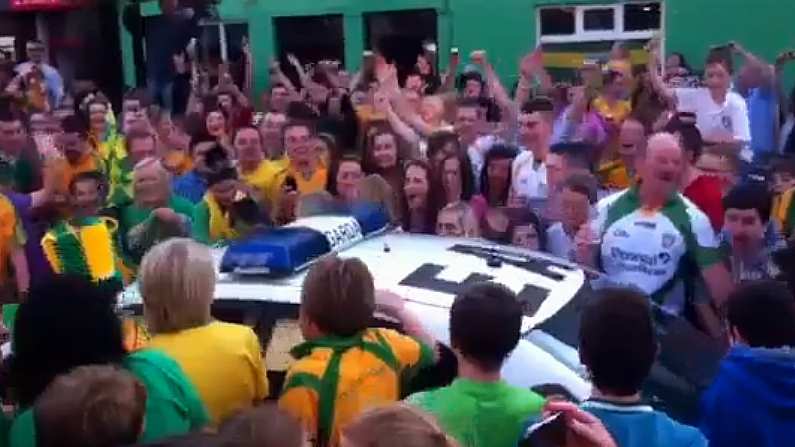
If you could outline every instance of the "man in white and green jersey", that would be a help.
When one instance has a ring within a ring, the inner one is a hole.
[[[639,184],[600,201],[597,206],[598,216],[578,239],[589,238],[591,242],[600,241],[597,253],[589,253],[582,248],[577,248],[586,258],[590,256],[605,273],[610,282],[638,288],[647,294],[666,311],[680,316],[684,309],[687,282],[699,271],[703,277],[710,295],[718,307],[724,302],[731,288],[731,279],[721,259],[718,241],[706,215],[677,191],[683,169],[681,148],[677,139],[669,134],[657,134],[650,138],[648,148],[639,161],[638,171],[642,179]],[[721,325],[707,302],[697,300],[696,308],[707,330],[716,337],[721,334]]]

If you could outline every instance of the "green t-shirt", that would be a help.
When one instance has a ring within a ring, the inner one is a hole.
[[[170,237],[180,236],[185,237],[189,236],[194,205],[185,199],[172,194],[167,207],[185,218],[184,234],[176,234],[158,223],[152,216],[152,209],[144,208],[132,203],[122,208],[119,222],[123,248],[126,256],[135,264],[139,263],[143,255],[155,244]]]
[[[195,388],[176,362],[160,350],[147,349],[130,354],[124,359],[122,366],[142,382],[147,391],[145,430],[140,442],[149,442],[169,437],[188,433],[204,427],[209,421],[208,413]],[[36,430],[32,408],[28,408],[18,415],[13,422],[9,436],[9,447],[36,447]]]
[[[452,436],[464,447],[515,447],[528,418],[540,413],[545,402],[543,398],[530,390],[511,386],[503,381],[493,382],[479,382],[459,378],[447,387],[415,394],[408,397],[406,401],[436,417],[444,431]]]

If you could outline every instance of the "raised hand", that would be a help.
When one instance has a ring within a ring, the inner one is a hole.
[[[470,54],[470,58],[473,63],[480,66],[483,66],[487,64],[487,52],[484,50],[475,50]]]

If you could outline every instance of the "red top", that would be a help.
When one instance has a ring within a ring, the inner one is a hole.
[[[684,189],[683,195],[693,202],[697,206],[707,215],[714,230],[717,232],[721,231],[724,217],[724,211],[722,201],[722,189],[720,179],[714,176],[706,175],[700,175]]]

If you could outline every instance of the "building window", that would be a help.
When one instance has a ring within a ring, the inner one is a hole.
[[[615,13],[614,8],[594,8],[584,10],[583,15],[583,27],[585,31],[613,31],[615,28],[614,17]]]
[[[541,34],[542,36],[561,35],[570,35],[574,34],[576,30],[575,25],[575,8],[544,8],[539,11]]]
[[[332,14],[328,15],[277,17],[273,18],[278,57],[283,71],[298,86],[298,75],[288,60],[287,55],[294,54],[304,66],[323,60],[333,60],[340,61],[344,66],[345,60],[344,31],[343,16],[339,14]]]
[[[652,2],[638,2],[634,1],[600,5],[555,6],[539,8],[537,16],[538,40],[543,43],[589,42],[624,40],[649,39],[662,28],[662,5],[660,1]]]
[[[646,3],[634,3],[626,4],[623,9],[624,19],[624,31],[633,31],[656,30],[661,29],[661,5],[657,2],[648,2]]]
[[[419,54],[427,54],[426,47],[436,44],[437,38],[437,12],[432,9],[419,9],[417,10],[389,11],[368,13],[364,13],[365,48],[383,55],[386,60],[396,64],[401,81],[408,72],[414,69]],[[435,69],[436,60],[429,60]]]

